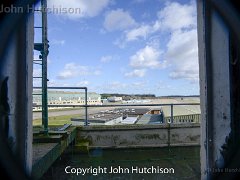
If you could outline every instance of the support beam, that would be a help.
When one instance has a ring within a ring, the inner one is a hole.
[[[47,25],[47,10],[46,12],[47,6],[47,0],[41,0],[42,16],[42,45],[43,51],[41,51],[42,59],[42,124],[44,127],[44,131],[46,135],[48,132],[48,99],[47,84],[48,80],[47,73],[47,63],[48,49],[49,45],[48,44]]]

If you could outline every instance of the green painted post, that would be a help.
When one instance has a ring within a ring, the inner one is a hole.
[[[48,46],[47,31],[47,11],[46,13],[47,7],[47,0],[41,0],[42,16],[42,35],[43,51],[41,52],[42,56],[42,123],[44,127],[44,133],[47,134],[48,134],[48,94],[47,89],[48,91],[47,83],[48,79],[47,78],[47,62],[48,50],[49,44]]]
[[[87,106],[88,104],[87,101],[88,97],[87,96],[87,88],[85,88],[85,126],[88,126],[88,119],[87,112],[88,114],[87,110]]]
[[[171,123],[173,123],[173,104],[171,104]]]

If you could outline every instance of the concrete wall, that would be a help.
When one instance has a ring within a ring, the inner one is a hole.
[[[159,125],[129,126],[96,126],[82,127],[78,127],[76,141],[78,142],[85,141],[89,142],[90,147],[114,148],[118,148],[143,147],[155,147],[176,146],[200,145],[200,124],[193,124],[163,125]]]
[[[214,10],[210,8],[210,2],[203,0],[197,1],[198,13],[198,36],[200,76],[200,94],[202,118],[201,123],[201,179],[211,179],[213,174],[212,168],[224,168],[224,159],[222,151],[231,130],[231,105],[230,107],[231,99],[230,88],[229,55],[229,34],[228,29],[224,26],[224,22]],[[224,149],[230,149],[226,145]]]
[[[5,53],[5,57],[1,59],[0,66],[0,120],[0,128],[4,133],[3,137],[7,140],[9,146],[15,158],[15,164],[20,164],[30,176],[32,165],[32,95],[32,71],[33,51],[33,47],[34,31],[33,33],[34,17],[31,13],[26,20],[26,23],[21,23],[16,30],[11,36],[8,48],[6,47]],[[10,172],[12,170],[9,166]]]

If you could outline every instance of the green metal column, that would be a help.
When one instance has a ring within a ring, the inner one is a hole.
[[[173,104],[171,104],[171,122],[169,123],[173,123]]]
[[[42,18],[42,42],[43,48],[41,52],[42,56],[42,123],[44,127],[44,131],[47,135],[48,131],[48,104],[47,81],[48,83],[47,74],[47,57],[49,52],[48,49],[49,48],[47,36],[47,0],[41,0]]]

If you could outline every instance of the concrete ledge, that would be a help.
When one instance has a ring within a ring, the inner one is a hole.
[[[77,134],[76,141],[79,142],[85,141],[89,142],[89,148],[94,148],[98,147],[103,148],[129,148],[152,147],[159,147],[182,146],[196,146],[200,145],[200,123],[187,123],[185,124],[173,124],[151,125],[136,125],[104,126],[99,126],[77,127]]]
[[[34,143],[33,146],[33,158],[32,177],[35,179],[39,179],[51,166],[54,162],[64,151],[75,138],[76,136],[76,128],[74,127],[70,127],[67,132],[67,136],[65,136],[57,143]]]
[[[154,148],[169,147],[181,147],[185,146],[183,147],[195,146],[200,147],[200,144],[198,143],[188,143],[184,144],[171,144],[171,146],[168,146],[168,144],[157,145],[153,144],[147,145],[142,145],[130,146],[132,145],[128,146],[112,146],[114,147],[106,146],[91,146],[90,145],[89,150],[94,149],[100,148],[103,149],[128,149],[132,148],[130,149],[146,148]]]
[[[200,123],[185,123],[183,124],[169,124],[151,125],[135,125],[137,124],[131,125],[101,125],[83,126],[76,126],[77,130],[86,131],[107,131],[124,130],[138,130],[155,129],[165,129],[169,127],[171,128],[175,128],[192,127],[196,127],[200,128]]]

